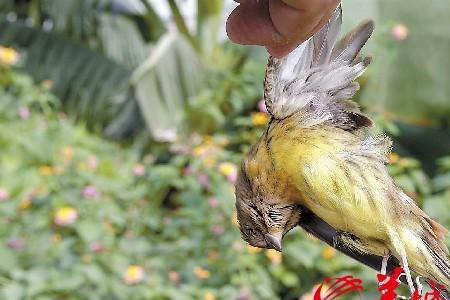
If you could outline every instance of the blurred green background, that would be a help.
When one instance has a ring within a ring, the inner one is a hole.
[[[232,4],[221,0],[190,0],[191,14],[186,13],[186,1],[106,0],[1,0],[0,8],[0,300],[98,299],[311,299],[310,291],[327,276],[350,274],[364,279],[365,292],[360,299],[378,299],[375,282],[376,273],[343,256],[297,229],[286,237],[283,254],[249,247],[241,240],[234,210],[233,184],[241,157],[263,131],[269,117],[261,108],[262,81],[267,55],[261,48],[232,45],[223,35],[224,19]],[[376,33],[364,52],[374,57],[374,63],[360,80],[362,88],[356,99],[376,121],[378,130],[386,131],[395,141],[390,170],[396,181],[430,216],[450,227],[450,30],[450,3],[444,0],[424,1],[346,0],[344,4],[344,28],[348,29],[367,17],[374,18],[377,24]],[[165,7],[166,14],[161,13],[160,5]]]

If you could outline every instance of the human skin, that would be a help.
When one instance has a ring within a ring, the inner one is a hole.
[[[285,56],[320,29],[328,20],[340,1],[338,0],[236,0],[239,4],[233,11],[228,18],[227,23],[227,34],[232,41],[239,44],[250,45],[258,45],[265,46],[267,50],[272,56],[279,57]]]

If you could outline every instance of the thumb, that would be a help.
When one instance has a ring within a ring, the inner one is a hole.
[[[241,4],[235,8],[228,18],[226,26],[227,33],[230,40],[236,43],[246,45],[250,44],[255,45],[270,45],[283,42],[283,37],[279,34],[278,34],[273,25],[270,17],[269,8],[269,0],[252,1],[244,0],[240,0]]]

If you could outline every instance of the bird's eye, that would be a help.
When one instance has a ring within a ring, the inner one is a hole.
[[[268,212],[268,216],[271,220],[275,222],[279,222],[282,221],[282,213],[280,211],[270,210]]]
[[[270,206],[269,210],[268,211],[268,216],[273,222],[277,223],[282,221],[283,219],[283,215],[285,215],[289,213],[293,208],[295,206],[291,205],[286,205],[288,206],[275,207],[277,206]]]
[[[246,229],[248,230],[249,234],[253,237],[259,236],[258,235],[258,233],[255,229],[251,228]]]

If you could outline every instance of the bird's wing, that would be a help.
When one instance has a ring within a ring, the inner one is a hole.
[[[298,225],[306,231],[335,249],[353,259],[379,272],[381,269],[382,257],[356,251],[350,247],[346,247],[345,243],[340,240],[342,235],[351,236],[347,233],[340,232],[327,223],[303,206],[299,206],[300,214],[301,216]],[[400,265],[398,261],[395,257],[391,256],[388,261],[387,266],[387,271],[388,273]],[[446,300],[450,300],[450,294],[447,290],[440,290],[442,299]],[[400,280],[406,284],[406,279],[401,275]]]
[[[286,57],[281,59],[270,57],[266,71],[264,86],[264,96],[267,109],[275,119],[282,119],[296,112],[304,110],[309,112],[311,121],[316,122],[337,122],[337,126],[347,129],[357,128],[372,125],[370,119],[362,114],[355,103],[348,101],[359,88],[358,83],[354,80],[362,74],[370,62],[370,58],[363,59],[358,55],[361,49],[371,35],[374,25],[372,21],[364,22],[336,43],[337,37],[340,31],[342,20],[342,9],[338,7],[328,22],[321,30]]]

